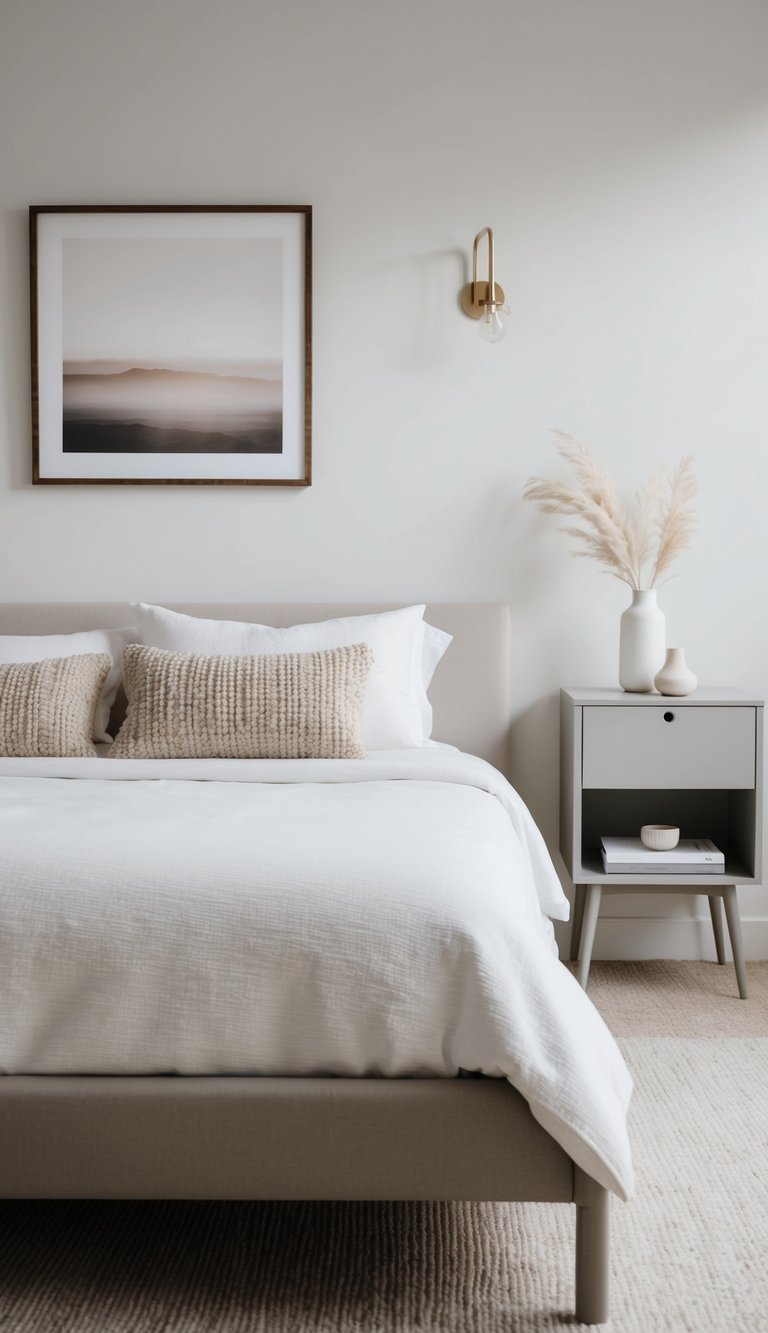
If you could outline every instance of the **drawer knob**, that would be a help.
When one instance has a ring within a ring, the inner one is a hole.
[[[663,715],[664,721],[669,723],[673,721],[675,716],[673,712],[669,711],[665,711]]]

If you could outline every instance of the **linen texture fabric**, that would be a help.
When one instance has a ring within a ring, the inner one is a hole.
[[[522,1093],[539,1123],[588,1174],[626,1198],[633,1188],[626,1121],[632,1081],[613,1038],[588,996],[558,959],[549,916],[566,921],[570,910],[545,843],[522,799],[490,764],[446,746],[373,755],[361,760],[0,760],[0,1074],[146,1074],[454,1078],[461,1069],[506,1078]],[[65,920],[67,947],[51,947],[52,924]]]
[[[96,709],[104,683],[112,668],[112,660],[106,652],[45,659],[38,661],[0,664],[0,755],[12,757],[95,757],[96,753],[91,739]]]
[[[254,656],[211,656],[193,653],[175,653],[139,645],[128,645],[124,655],[124,680],[128,703],[127,717],[108,755],[113,759],[250,758],[283,759],[320,758],[350,759],[366,757],[359,733],[368,677],[373,663],[371,648],[362,643],[323,651]]]

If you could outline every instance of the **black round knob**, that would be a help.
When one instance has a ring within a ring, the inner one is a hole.
[[[663,715],[665,722],[672,722],[674,719],[674,713],[670,711],[666,711]]]

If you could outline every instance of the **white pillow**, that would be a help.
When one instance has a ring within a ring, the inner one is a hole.
[[[447,644],[426,636],[423,623],[424,604],[382,613],[342,618],[283,628],[193,617],[156,606],[132,603],[142,644],[172,652],[189,652],[210,655],[256,655],[319,651],[366,642],[374,654],[374,663],[369,679],[361,726],[361,739],[366,750],[410,748],[427,744],[431,724],[431,711],[424,682],[425,671],[430,676]]]
[[[433,721],[432,707],[427,692],[436,667],[453,639],[453,636],[422,620],[422,648],[420,658],[416,665],[415,677],[412,683],[413,696],[419,699],[424,743],[431,737]]]
[[[89,654],[108,654],[112,664],[101,691],[94,715],[93,740],[109,743],[112,739],[106,729],[121,677],[123,652],[126,645],[137,640],[137,631],[131,627],[112,630],[102,629],[63,635],[0,636],[0,664],[24,663]]]

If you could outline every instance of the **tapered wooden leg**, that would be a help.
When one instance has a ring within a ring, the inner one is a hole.
[[[586,991],[597,922],[599,913],[602,890],[600,884],[590,884],[586,890],[586,894],[579,961],[577,972],[577,981]]]
[[[576,1321],[586,1324],[601,1324],[609,1319],[609,1279],[610,1201],[609,1192],[575,1166],[575,1200],[577,1207],[576,1234]]]
[[[745,1000],[748,995],[747,981],[736,890],[735,886],[731,885],[724,889],[724,904],[740,997]]]
[[[725,965],[725,952],[721,905],[721,898],[717,895],[711,895],[708,899],[716,950],[717,962],[721,965]]]
[[[572,928],[570,946],[570,961],[578,960],[580,946],[586,889],[586,885],[576,885],[574,889],[574,902]]]

